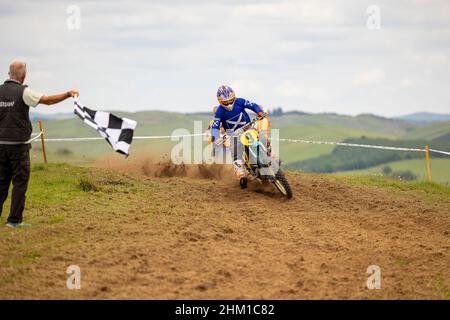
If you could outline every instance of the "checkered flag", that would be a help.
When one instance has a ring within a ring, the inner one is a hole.
[[[74,99],[74,113],[87,124],[98,131],[112,147],[116,151],[127,156],[128,156],[128,151],[132,141],[134,130],[137,124],[137,122],[131,119],[118,117],[108,112],[98,111],[90,109],[81,104],[75,97]]]

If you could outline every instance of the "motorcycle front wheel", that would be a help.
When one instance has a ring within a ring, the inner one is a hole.
[[[280,169],[276,174],[275,176],[275,180],[273,182],[282,195],[289,199],[293,198],[293,193],[291,188],[284,174]]]

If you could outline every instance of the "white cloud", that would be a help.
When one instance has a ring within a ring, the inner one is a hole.
[[[429,111],[449,112],[450,96],[450,21],[448,17],[450,2],[443,0],[427,2],[417,0],[377,1],[382,13],[382,29],[373,32],[366,28],[366,8],[372,1],[291,0],[207,1],[195,0],[187,2],[180,0],[150,1],[76,1],[81,8],[82,25],[80,31],[69,31],[66,27],[66,7],[73,2],[45,0],[37,1],[0,2],[0,29],[15,31],[2,34],[0,64],[5,76],[9,62],[18,56],[27,61],[29,73],[28,82],[33,88],[48,93],[64,91],[75,85],[79,88],[84,102],[88,105],[127,110],[160,109],[179,111],[208,111],[214,103],[217,86],[223,83],[233,84],[238,94],[269,107],[282,106],[286,109],[337,112],[351,114],[370,112],[384,115],[404,113],[427,106]],[[68,102],[53,108],[51,112],[70,111],[72,105]]]
[[[282,83],[278,85],[275,89],[275,93],[281,96],[289,98],[294,97],[304,97],[306,92],[305,93],[305,88],[299,85],[293,83],[289,81],[283,81]]]
[[[312,1],[310,0],[306,1],[287,0],[283,1],[273,1],[264,3],[252,3],[235,6],[232,12],[236,20],[250,20],[259,23],[262,21],[271,21],[273,20],[284,23],[299,23],[305,25],[311,25],[315,26],[320,25],[332,25],[339,21],[341,17],[338,12],[336,3],[329,1],[318,0]]]
[[[415,85],[415,81],[413,79],[409,78],[403,78],[401,81],[401,85],[404,87],[411,87]]]
[[[384,71],[380,69],[374,68],[369,70],[368,70],[355,74],[353,78],[356,85],[372,85],[380,82],[384,79],[385,75]]]
[[[239,96],[259,96],[263,95],[264,91],[264,87],[258,80],[254,79],[236,79],[230,81],[230,84],[237,94]]]

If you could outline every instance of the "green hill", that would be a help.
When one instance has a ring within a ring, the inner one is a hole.
[[[450,121],[450,114],[442,114],[426,112],[419,112],[411,114],[410,114],[398,117],[396,117],[396,119],[405,120],[405,121],[421,123],[439,122],[442,121]]]
[[[350,138],[358,138],[365,135],[372,138],[383,137],[390,137],[381,133],[365,131],[342,127],[319,125],[295,126],[280,128],[280,138],[288,138],[293,139],[300,138],[308,140],[331,141],[340,142]],[[330,145],[325,145],[307,144],[288,142],[280,142],[280,153],[284,161],[288,164],[329,154],[333,151],[334,146]]]
[[[420,139],[431,140],[450,133],[450,121],[445,122],[436,122],[422,126],[418,126],[414,127],[414,129],[407,133],[403,135],[403,138],[408,139]]]
[[[362,169],[389,162],[398,160],[415,158],[421,155],[415,152],[405,152],[386,150],[358,148],[354,148],[345,146],[337,146],[328,154],[298,162],[289,163],[289,167],[293,169],[300,169],[309,172],[319,172],[331,173],[339,171]],[[354,144],[374,145],[393,146],[413,148],[424,144],[426,142],[420,141],[403,141],[384,139],[373,139],[364,137],[362,138],[355,138],[345,139],[344,142]]]
[[[370,116],[353,117],[327,114],[315,115],[301,115],[295,113],[278,117],[272,117],[272,128],[280,128],[280,137],[285,138],[302,138],[338,141],[348,138],[364,135],[372,137],[388,137],[390,132],[403,133],[408,125],[402,122]],[[147,111],[134,113],[120,112],[114,112],[118,115],[136,120],[138,124],[135,132],[135,136],[150,135],[170,135],[175,129],[184,128],[193,133],[194,127],[194,121],[201,121],[203,132],[208,126],[213,114],[205,113],[187,114],[159,111]],[[53,159],[58,159],[63,161],[79,163],[88,163],[101,155],[107,155],[111,153],[110,147],[102,141],[90,141],[88,142],[47,142],[47,148]],[[74,114],[71,119],[44,120],[44,125],[46,137],[51,138],[78,137],[99,137],[96,131],[82,123]],[[297,161],[331,152],[332,148],[328,146],[306,145],[287,143],[282,143],[281,148],[283,159],[287,162]],[[141,152],[161,153],[168,152],[175,143],[166,138],[162,140],[137,140],[133,143],[132,152]],[[35,143],[35,159],[39,158],[39,145]],[[403,129],[396,129],[395,123],[401,123]],[[36,132],[37,123],[33,123]],[[388,129],[382,130],[383,126]]]
[[[370,115],[351,116],[332,114],[306,114],[298,112],[290,112],[271,117],[272,128],[280,130],[280,138],[298,138],[302,139],[341,142],[364,137],[373,141],[364,141],[370,144],[384,144],[399,146],[404,142],[394,140],[400,139],[410,146],[421,147],[429,140],[437,138],[431,146],[436,148],[435,143],[446,145],[447,135],[450,131],[450,122],[435,123],[428,125],[424,125]],[[319,145],[285,142],[280,142],[280,155],[286,165],[290,168],[321,172],[332,172],[344,170],[370,167],[415,156],[399,153],[392,158],[392,152],[369,151],[365,149],[353,148],[340,151],[329,145]],[[175,129],[184,128],[193,134],[194,126],[194,121],[201,121],[203,132],[207,128],[212,117],[211,113],[201,113],[187,114],[159,111],[146,111],[137,113],[115,112],[115,114],[136,120],[138,124],[135,135],[170,135]],[[102,140],[85,142],[47,142],[47,148],[50,162],[60,161],[77,164],[90,164],[100,157],[110,156],[114,154],[109,145]],[[74,114],[70,119],[50,119],[44,120],[46,138],[73,137],[98,137],[98,133],[91,128],[81,123]],[[154,140],[134,140],[131,152],[131,157],[135,154],[146,153],[154,155],[168,154],[177,142],[169,139],[156,139]],[[39,143],[35,143],[33,148],[32,155],[34,161],[41,161],[42,157]],[[38,126],[34,123],[35,131]]]
[[[341,172],[338,174],[345,175],[382,175],[383,168],[387,166],[391,168],[393,172],[398,171],[403,171],[407,170],[416,175],[418,180],[427,180],[426,167],[426,163],[424,157],[421,159],[414,159],[391,162],[365,169]],[[433,181],[445,184],[450,185],[450,159],[440,158],[436,158],[431,160],[431,175]]]
[[[272,119],[274,126],[278,128],[309,126],[336,127],[363,131],[369,133],[378,133],[383,136],[387,135],[394,136],[404,135],[420,127],[420,125],[400,120],[386,118],[368,114],[355,116],[351,116],[332,114],[291,114],[287,113],[280,116],[274,117]]]

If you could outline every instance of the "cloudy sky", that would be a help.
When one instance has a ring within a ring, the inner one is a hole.
[[[0,0],[0,27],[2,31],[0,65],[6,79],[9,62],[17,58],[28,62],[28,85],[34,89],[49,95],[75,87],[80,90],[82,101],[87,105],[101,109],[134,111],[154,109],[186,112],[209,111],[216,104],[215,91],[220,84],[231,84],[239,96],[255,101],[270,109],[281,105],[285,110],[301,110],[311,112],[334,112],[347,114],[372,113],[391,116],[420,111],[450,113],[450,0],[435,0],[344,0],[340,1],[318,0],[253,0],[239,1],[235,0],[93,1],[62,0],[14,1]],[[50,112],[71,112],[71,103],[67,101],[60,105],[52,107]],[[76,29],[77,15],[72,6],[80,9],[80,28]],[[380,20],[370,7],[375,4],[380,11]],[[378,20],[380,29],[373,29]],[[50,109],[40,106],[39,112]]]

